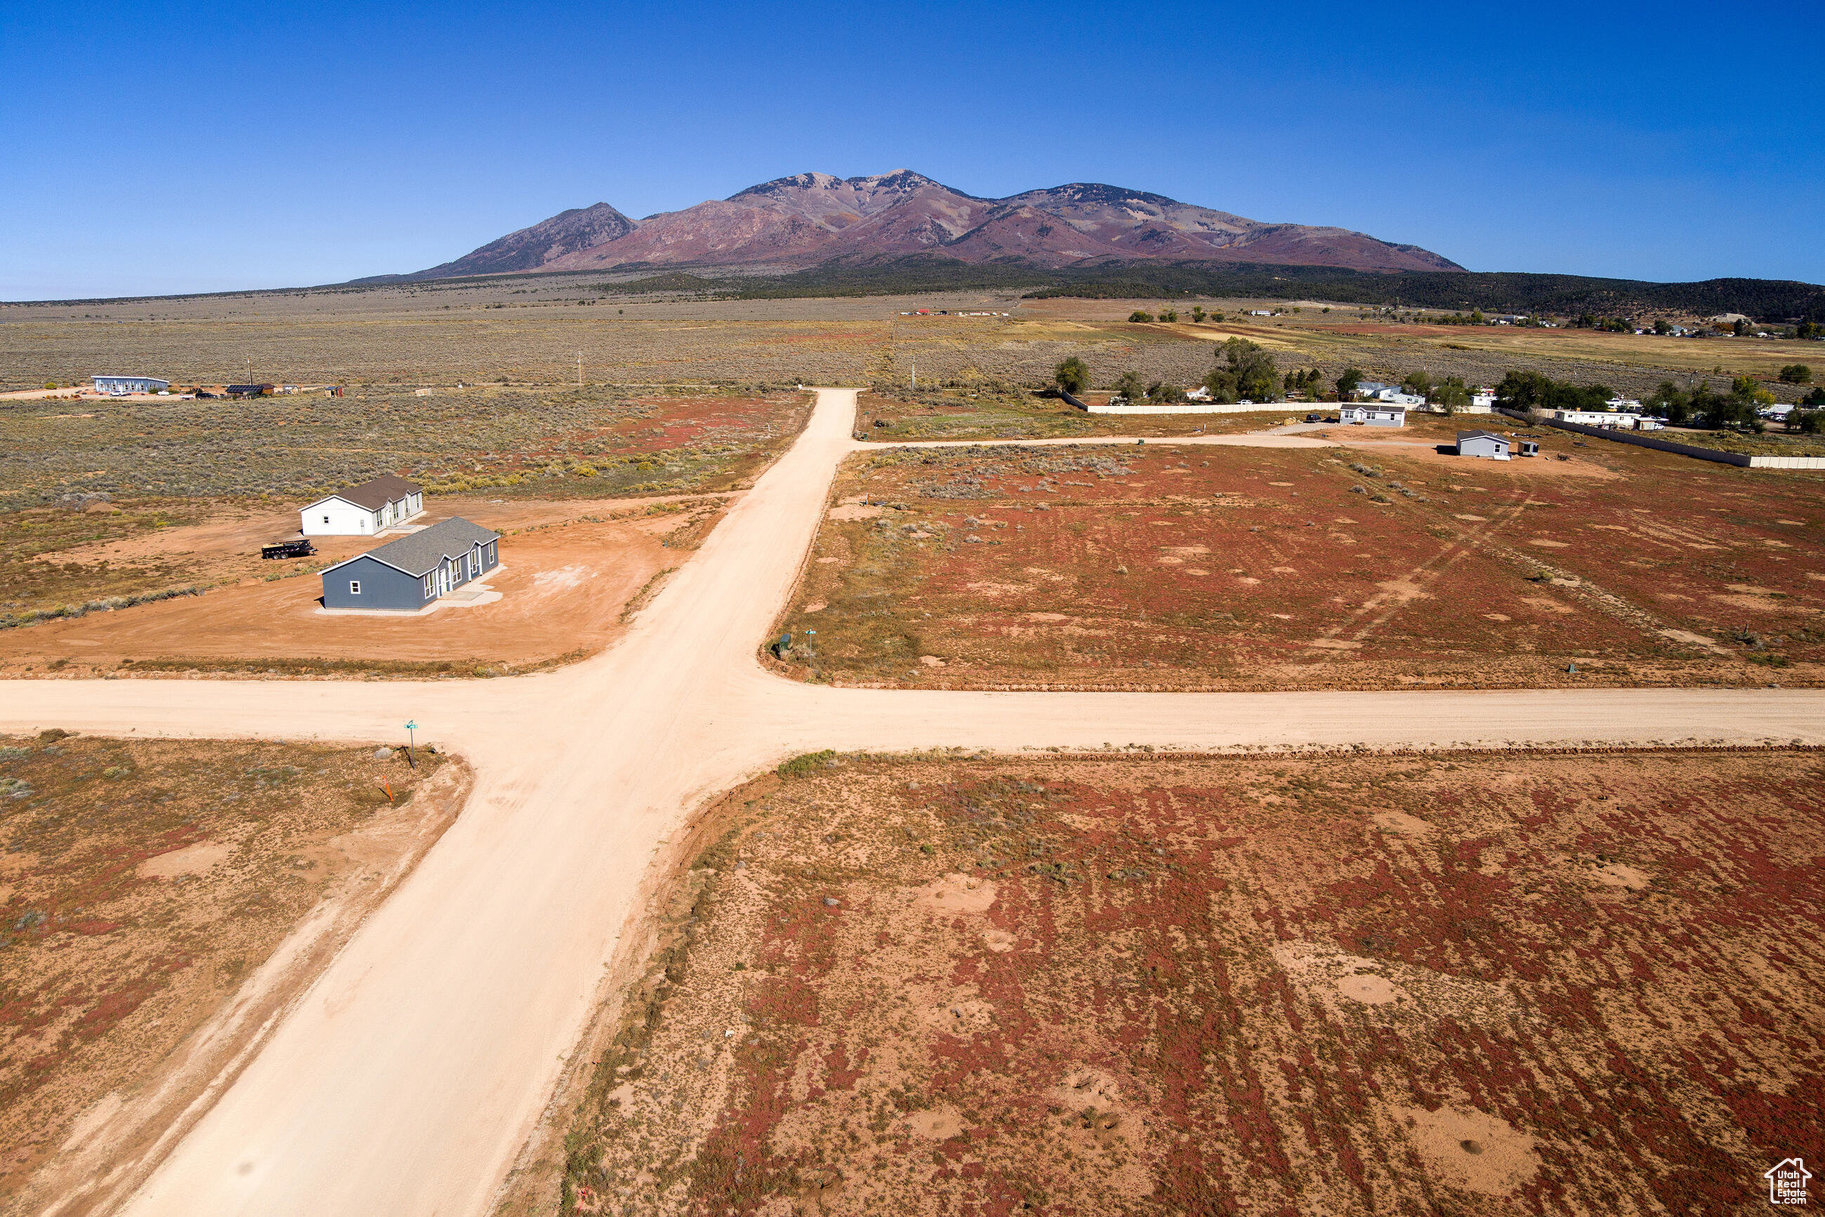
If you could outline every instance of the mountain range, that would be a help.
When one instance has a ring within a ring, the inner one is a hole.
[[[1257,221],[1154,194],[1101,184],[1077,183],[995,199],[967,195],[908,169],[844,179],[821,173],[802,173],[753,186],[729,197],[634,220],[606,203],[566,211],[482,246],[463,257],[402,278],[421,280],[485,274],[600,270],[684,266],[761,266],[794,271],[838,260],[863,264],[927,254],[967,263],[1018,262],[1051,268],[1099,266],[1139,261],[1271,264],[1334,267],[1365,271],[1463,271],[1456,262],[1413,245],[1392,243],[1341,228]]]

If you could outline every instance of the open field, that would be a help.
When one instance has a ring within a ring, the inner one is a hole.
[[[116,1190],[150,1143],[188,1122],[183,1110],[256,1034],[265,1018],[289,1003],[453,818],[468,781],[462,768],[433,753],[378,759],[371,748],[100,739],[49,733],[39,738],[0,738],[0,1146],[0,1213],[39,1213],[52,1198],[71,1202],[66,1212],[90,1212],[104,1194],[84,1192],[102,1172],[124,1172],[110,1182]]]
[[[1578,331],[1392,324],[1354,307],[1230,300],[1204,301],[1229,317],[1222,325],[1189,323],[1190,300],[1174,301],[1186,321],[1136,326],[1124,320],[1134,308],[1157,310],[1160,300],[1024,299],[1007,290],[913,296],[739,301],[618,293],[604,275],[320,289],[295,292],[60,304],[0,304],[0,389],[71,383],[108,368],[146,368],[182,381],[219,382],[246,378],[248,358],[261,380],[436,385],[458,380],[569,383],[581,351],[588,379],[636,385],[689,382],[726,384],[863,383],[906,385],[916,367],[921,382],[1043,384],[1064,355],[1081,355],[1104,387],[1124,370],[1188,387],[1203,376],[1215,344],[1234,334],[1268,345],[1284,367],[1319,367],[1329,379],[1353,364],[1382,379],[1417,370],[1493,385],[1511,367],[1640,394],[1662,379],[1706,375],[1718,389],[1739,373],[1769,378],[1786,362],[1825,363],[1818,344],[1737,339],[1686,340]],[[1010,313],[1009,317],[905,316],[901,312],[922,307]],[[1300,309],[1274,318],[1241,317],[1249,306]]]
[[[646,859],[690,858],[692,812],[800,752],[983,749],[1044,762],[1057,750],[1169,748],[1174,751],[1337,748],[1446,750],[1664,741],[1821,745],[1825,691],[1810,689],[1616,689],[1229,694],[909,692],[822,687],[772,678],[757,666],[755,647],[784,608],[823,516],[838,463],[855,451],[853,393],[823,390],[805,433],[727,512],[698,554],[660,588],[621,646],[559,671],[489,682],[36,680],[0,681],[0,726],[19,734],[58,726],[114,734],[349,739],[395,738],[407,713],[440,747],[471,761],[476,793],[436,848],[374,913],[133,1197],[138,1217],[345,1212],[487,1212],[514,1165],[566,1146],[539,1140],[551,1096],[597,1058],[577,1042],[602,1000],[620,989],[620,961],[641,959]],[[1288,451],[1313,440],[1275,437]]]
[[[148,603],[0,630],[0,674],[90,676],[130,670],[139,675],[207,671],[275,676],[500,676],[595,654],[624,632],[630,611],[688,556],[721,513],[724,496],[609,501],[497,499],[460,495],[434,499],[421,524],[459,515],[502,532],[502,566],[467,592],[422,615],[324,614],[318,570],[376,545],[375,538],[320,537],[317,556],[293,562],[263,562],[256,546],[295,527],[295,513],[265,507],[218,510],[210,521],[59,552],[54,570],[71,577],[102,574],[130,583],[176,567],[209,590]]]
[[[1087,414],[1057,398],[1005,386],[976,389],[958,388],[910,392],[890,388],[858,394],[856,433],[876,442],[1019,438],[1057,438],[1107,436],[1164,436],[1202,434],[1237,434],[1302,419],[1311,407],[1296,403],[1284,403],[1258,411],[1237,414],[1112,416]],[[1087,399],[1095,403],[1105,402],[1109,394],[1097,393]]]
[[[0,509],[53,504],[70,495],[108,495],[117,500],[273,496],[305,501],[388,471],[422,482],[432,495],[487,488],[508,496],[603,498],[631,494],[704,492],[729,488],[754,476],[800,428],[810,401],[801,393],[644,395],[595,385],[579,389],[484,386],[467,389],[438,388],[424,395],[391,387],[355,388],[343,399],[314,394],[246,400],[37,400],[0,403]]]
[[[838,477],[829,514],[783,627],[796,643],[783,669],[810,680],[900,687],[1258,688],[1511,687],[1617,684],[1815,682],[1825,675],[1825,478],[1727,468],[1551,431],[1539,434],[1543,457],[1498,464],[1439,453],[1464,420],[1421,418],[1404,430],[1332,427],[1310,432],[1348,447],[1306,450],[1154,445],[886,449],[852,458]]]
[[[1785,1157],[1822,1152],[1825,1014],[1816,989],[1825,811],[1816,752],[977,760],[813,758],[730,794],[701,828],[715,843],[676,876],[658,949],[594,1051],[595,1073],[570,1130],[565,1211],[667,1213],[1211,1212],[1716,1213],[1756,1209],[1762,1170]]]

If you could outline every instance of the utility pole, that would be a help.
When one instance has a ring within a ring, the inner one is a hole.
[[[577,384],[580,389],[583,385],[583,354],[580,350],[577,354],[578,375]]]
[[[911,358],[911,389],[916,392],[916,356]]]
[[[248,368],[247,377],[247,382],[252,384],[251,358],[249,355],[247,363]]]

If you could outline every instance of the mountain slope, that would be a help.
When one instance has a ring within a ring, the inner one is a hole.
[[[522,229],[482,246],[459,259],[418,273],[414,278],[443,278],[467,275],[539,270],[562,257],[622,238],[635,230],[635,222],[608,204],[602,202],[586,208],[567,210],[538,224]]]
[[[756,185],[729,197],[632,221],[605,203],[557,216],[410,278],[527,271],[574,271],[646,266],[770,265],[801,270],[837,258],[864,263],[928,252],[967,262],[1013,260],[1056,268],[1128,261],[1240,262],[1324,266],[1373,271],[1461,271],[1457,263],[1415,246],[1390,243],[1340,228],[1265,223],[1158,195],[1095,183],[1074,183],[997,200],[973,197],[906,169],[847,179],[805,172]]]

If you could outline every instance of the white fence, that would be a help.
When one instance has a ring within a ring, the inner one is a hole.
[[[1594,427],[1557,420],[1545,420],[1545,425],[1581,434],[1739,467],[1785,469],[1825,469],[1825,457],[1804,456],[1748,455],[1652,437],[1635,432],[1603,427]],[[1501,411],[1524,421],[1526,416],[1515,411]]]

